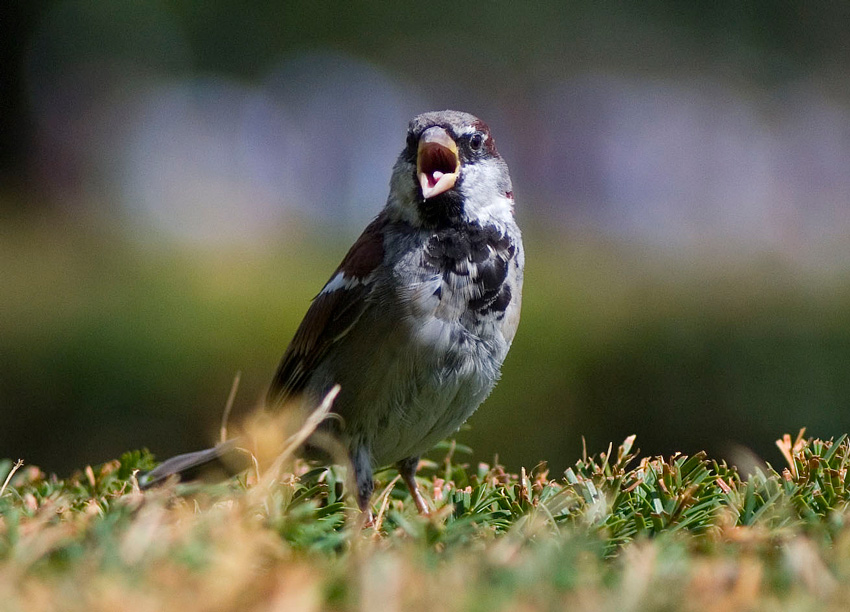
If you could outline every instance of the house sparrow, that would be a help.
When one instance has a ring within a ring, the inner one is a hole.
[[[406,145],[393,168],[387,205],[358,238],[312,304],[285,353],[267,394],[267,407],[276,408],[297,398],[305,406],[317,406],[335,384],[341,387],[332,409],[340,417],[325,426],[349,451],[360,509],[368,514],[373,487],[373,468],[395,463],[421,513],[429,509],[414,480],[420,455],[460,427],[492,391],[519,323],[524,256],[520,230],[515,222],[512,187],[508,171],[486,124],[470,114],[449,110],[420,114],[409,123]],[[214,459],[221,453],[212,449],[171,459],[143,477],[147,485]]]

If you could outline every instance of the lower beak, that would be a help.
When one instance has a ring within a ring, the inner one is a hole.
[[[454,187],[460,172],[460,164],[457,145],[445,129],[435,126],[424,131],[420,137],[417,156],[417,175],[424,199],[429,199]]]

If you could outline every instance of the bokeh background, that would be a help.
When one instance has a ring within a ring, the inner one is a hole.
[[[486,119],[512,172],[528,257],[523,322],[498,388],[460,436],[482,460],[498,457],[514,470],[546,460],[559,471],[580,456],[583,435],[594,452],[635,432],[644,453],[707,452],[740,461],[751,453],[776,463],[775,438],[803,427],[824,438],[850,430],[850,17],[850,4],[756,1],[614,3],[550,0],[534,2],[247,2],[243,0],[75,1],[10,1],[0,7],[0,103],[0,454],[63,473],[144,445],[161,457],[206,445],[215,437],[232,378],[243,373],[233,418],[252,409],[308,304],[352,241],[385,201],[389,173],[411,115],[427,110],[457,107]]]

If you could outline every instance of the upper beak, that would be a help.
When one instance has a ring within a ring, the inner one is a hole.
[[[417,174],[424,199],[429,199],[452,188],[456,183],[460,170],[460,163],[457,146],[446,130],[438,126],[434,126],[424,131],[420,137],[417,156]]]

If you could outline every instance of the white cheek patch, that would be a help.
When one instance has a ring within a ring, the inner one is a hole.
[[[503,220],[512,218],[513,212],[513,202],[500,188],[501,171],[499,167],[493,164],[474,164],[466,167],[468,174],[463,187],[461,187],[464,197],[464,212],[468,219],[485,224],[494,224],[499,225]],[[482,187],[474,189],[463,188],[470,183]]]
[[[346,277],[343,272],[339,272],[328,282],[322,290],[319,295],[328,294],[341,289],[350,289],[362,283],[359,278],[353,277]]]

